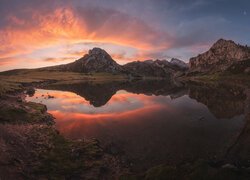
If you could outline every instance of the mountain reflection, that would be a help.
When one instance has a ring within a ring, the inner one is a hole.
[[[235,86],[230,86],[226,84],[212,84],[190,83],[179,83],[167,81],[159,81],[141,80],[139,81],[119,81],[109,82],[111,81],[103,82],[84,82],[72,84],[57,84],[46,87],[46,89],[72,92],[82,97],[92,105],[95,107],[99,107],[103,106],[108,103],[113,96],[120,90],[124,90],[131,93],[138,94],[161,96],[170,96],[171,99],[182,97],[183,95],[187,95],[191,98],[207,106],[207,107],[214,116],[219,119],[227,118],[231,118],[238,115],[242,115],[244,113],[244,109],[246,96],[244,92],[244,88],[242,88]]]
[[[73,84],[68,84],[52,85],[46,88],[52,90],[70,91],[82,97],[95,107],[99,107],[105,105],[117,91],[121,90],[125,90],[132,93],[150,95],[162,95],[166,96],[171,94],[173,97],[179,93],[181,92],[181,96],[185,94],[184,90],[184,86],[181,85],[180,87],[171,82],[167,81],[131,81],[133,82],[128,81],[122,82],[124,81],[102,82],[97,82],[91,81],[93,82],[85,82]]]

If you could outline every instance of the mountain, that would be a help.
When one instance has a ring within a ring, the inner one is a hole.
[[[142,62],[140,61],[131,62],[124,65],[120,65],[114,60],[112,58],[105,50],[98,48],[94,48],[91,50],[89,50],[88,54],[85,55],[80,59],[68,64],[56,66],[41,68],[43,70],[66,71],[86,73],[103,72],[117,74],[123,74],[127,75],[131,77],[154,77],[169,78],[173,77],[176,72],[183,71],[187,69],[187,65],[182,61],[177,59],[173,59],[169,62],[165,60],[147,60]]]
[[[243,46],[235,43],[234,41],[230,40],[219,39],[208,51],[195,57],[191,58],[189,64],[190,68],[190,72],[196,72],[209,73],[220,72],[224,71],[231,66],[231,65],[236,64],[241,61],[250,59],[250,48],[247,46]]]
[[[164,77],[168,78],[172,77],[175,72],[179,70],[179,69],[175,67],[169,62],[165,60],[154,60],[156,61],[151,60],[148,60],[144,61],[137,61],[125,64],[123,67],[126,71],[136,76],[143,76],[160,77]]]
[[[173,67],[177,68],[177,69],[185,71],[189,69],[189,65],[183,61],[175,58],[172,58],[170,62],[170,63],[172,66]]]
[[[99,48],[94,48],[91,50],[89,50],[88,54],[84,55],[83,57],[76,61],[68,64],[50,67],[46,69],[55,70],[65,71],[80,72],[86,73],[95,72],[100,72],[115,73],[119,73],[123,72],[123,68],[113,60],[111,56],[104,50]]]

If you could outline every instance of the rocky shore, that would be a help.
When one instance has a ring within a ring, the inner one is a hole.
[[[123,166],[118,157],[104,151],[97,139],[81,139],[74,141],[65,138],[55,129],[53,117],[48,113],[45,105],[25,101],[25,96],[24,91],[29,92],[29,87],[20,92],[12,92],[1,97],[0,104],[0,179],[116,179],[123,174],[129,173],[126,167]]]

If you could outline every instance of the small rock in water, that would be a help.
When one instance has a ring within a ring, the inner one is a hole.
[[[18,97],[17,102],[22,102],[22,100],[23,99],[19,98]]]
[[[237,167],[231,164],[226,164],[222,166],[222,168],[231,169],[237,169]]]
[[[32,87],[31,87],[26,90],[26,94],[30,96],[31,98],[35,93],[35,89]]]
[[[201,116],[200,118],[199,116],[199,120],[205,120],[205,117]]]
[[[48,95],[48,99],[56,98],[54,96],[50,95]]]

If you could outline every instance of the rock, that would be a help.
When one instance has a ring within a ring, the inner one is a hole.
[[[163,61],[157,60],[155,61],[139,61],[128,63],[123,66],[125,70],[131,74],[132,74],[133,77],[143,76],[144,77],[166,77],[170,78],[171,76],[171,72],[173,72],[173,71],[169,65],[168,67],[168,64],[169,62],[162,60]]]
[[[232,63],[233,64],[229,66],[226,70],[226,72],[228,72],[234,74],[239,74],[243,73],[248,74],[250,73],[250,59],[246,59],[248,60],[237,61]]]
[[[18,98],[17,101],[18,102],[22,102],[22,98]]]
[[[206,52],[195,57],[191,58],[189,64],[191,73],[192,72],[197,72],[208,73],[225,71],[227,68],[235,62],[244,60],[249,59],[250,59],[250,49],[249,47],[236,44],[234,41],[228,40],[220,39]]]
[[[172,58],[170,62],[170,64],[171,64],[176,67],[180,69],[180,70],[184,70],[184,71],[189,69],[189,68],[188,64],[181,60],[174,58]]]
[[[114,143],[110,143],[105,149],[106,152],[113,155],[117,155],[121,153],[121,149],[115,144]]]
[[[245,74],[250,75],[250,67],[247,67],[244,71]]]
[[[31,87],[26,90],[26,94],[30,96],[31,98],[35,93],[35,89],[32,87]]]
[[[48,99],[56,98],[54,96],[50,95],[48,95]]]
[[[231,164],[226,164],[222,166],[222,168],[229,169],[237,169],[237,167]]]
[[[205,120],[205,117],[201,116],[200,118],[199,116],[199,120]]]
[[[89,50],[88,54],[84,55],[83,57],[79,59],[74,62],[64,65],[55,66],[46,68],[44,69],[57,70],[67,71],[80,72],[86,73],[97,72],[118,73],[124,72],[122,66],[116,63],[112,58],[105,50],[98,48],[94,48],[91,50]]]

